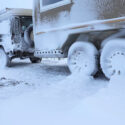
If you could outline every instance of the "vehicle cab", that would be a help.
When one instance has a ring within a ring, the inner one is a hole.
[[[28,9],[19,9],[11,8],[7,8],[1,11],[0,12],[0,51],[1,55],[0,58],[4,61],[0,62],[5,66],[5,65],[9,65],[12,59],[15,58],[22,58],[20,59],[26,58],[30,58],[31,62],[33,60],[34,56],[34,43],[33,34],[32,17],[32,10]],[[3,62],[5,63],[2,63]]]

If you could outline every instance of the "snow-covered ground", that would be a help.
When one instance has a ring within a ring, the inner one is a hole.
[[[113,77],[110,81],[108,81],[102,77],[95,79],[91,77],[85,77],[81,74],[73,74],[71,75],[66,65],[66,61],[64,60],[59,61],[55,60],[43,60],[41,64],[32,64],[27,60],[21,61],[16,59],[13,63],[11,68],[1,69],[0,74],[0,125],[85,125],[125,125],[125,99],[124,101],[125,95],[125,78],[121,76],[121,77],[117,76]]]

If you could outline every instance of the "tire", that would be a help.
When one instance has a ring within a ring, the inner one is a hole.
[[[95,75],[98,70],[97,61],[98,50],[96,48],[92,43],[86,42],[77,42],[73,44],[70,48],[68,54],[68,65],[69,69],[71,72],[72,73],[81,72],[85,75],[91,76]]]
[[[0,48],[0,68],[9,67],[11,62],[11,61],[5,52],[3,48]]]
[[[101,68],[105,76],[109,79],[111,79],[112,76],[119,75],[125,75],[125,40],[123,39],[113,39],[115,40],[111,40],[107,43],[106,44],[103,48],[101,53],[100,62]]]
[[[42,59],[40,58],[35,57],[31,57],[30,59],[31,63],[41,63]]]
[[[31,25],[25,30],[24,35],[24,39],[27,44],[31,47],[34,47],[34,43],[33,32],[33,25]],[[32,37],[31,38],[31,36],[32,36]]]

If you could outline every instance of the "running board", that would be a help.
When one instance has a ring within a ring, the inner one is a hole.
[[[44,50],[36,50],[34,54],[35,57],[48,58],[65,58],[66,57],[63,52],[62,50],[56,50],[58,49],[54,50],[48,50],[50,51]]]

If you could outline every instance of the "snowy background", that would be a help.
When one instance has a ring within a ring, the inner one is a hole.
[[[83,77],[83,74],[73,74],[71,75],[66,64],[66,60],[43,60],[41,64],[32,64],[27,60],[22,61],[18,60],[14,60],[11,68],[0,69],[0,125],[125,125],[125,76],[118,77],[118,76],[113,77],[110,81],[106,80],[103,76],[96,79],[89,77]],[[32,8],[32,3],[30,0],[24,1],[20,0],[16,1],[12,0],[11,1],[5,0],[0,0],[0,8],[4,8],[5,6],[9,7]]]
[[[11,8],[32,8],[32,0],[0,0],[0,9],[2,9],[6,7]],[[25,3],[25,4],[24,5],[24,3]]]

